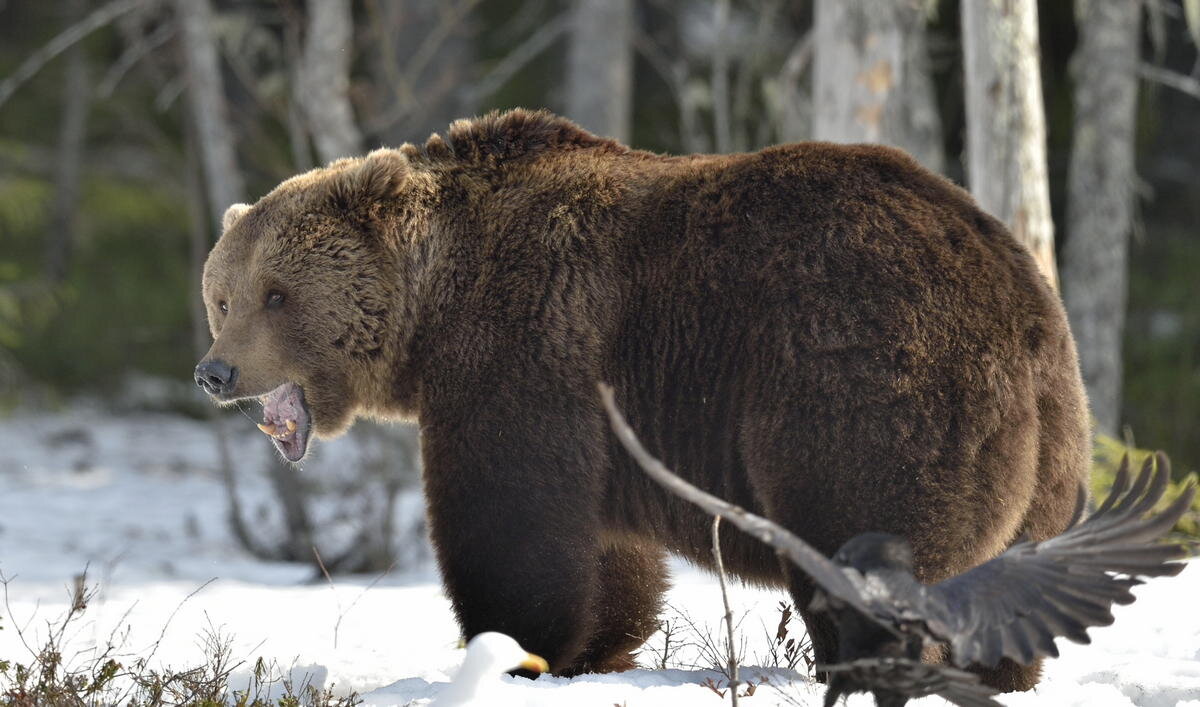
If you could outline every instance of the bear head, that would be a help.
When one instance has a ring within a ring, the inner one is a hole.
[[[360,414],[385,414],[387,393],[403,342],[400,254],[414,224],[400,192],[410,173],[405,155],[393,150],[380,150],[360,159],[346,159],[288,180],[253,205],[231,205],[223,218],[223,232],[204,265],[202,294],[214,343],[196,369],[196,382],[220,404],[256,399],[264,405],[261,427],[288,461],[297,462],[305,456],[312,437],[338,435]]]

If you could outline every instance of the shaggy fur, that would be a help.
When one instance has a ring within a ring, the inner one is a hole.
[[[663,549],[709,565],[708,517],[644,478],[610,436],[597,398],[595,381],[609,381],[638,434],[652,451],[690,482],[783,524],[829,555],[854,534],[870,530],[900,534],[913,544],[917,577],[934,582],[993,557],[1023,532],[1036,541],[1064,530],[1089,463],[1087,416],[1075,351],[1061,304],[1023,248],[963,191],[892,148],[811,143],[774,147],[748,155],[667,157],[629,149],[546,113],[516,111],[453,124],[446,137],[341,161],[285,182],[249,209],[236,208],[205,269],[204,293],[216,342],[210,355],[239,367],[237,396],[256,396],[288,380],[302,385],[319,436],[338,434],[357,416],[416,417],[421,426],[429,522],[445,585],[466,636],[500,630],[547,659],[558,674],[627,668],[630,652],[655,628],[664,581]],[[830,661],[837,639],[831,627],[806,612],[813,588],[760,544],[730,530],[723,538],[726,567],[751,582],[787,586],[810,627],[818,661]],[[1000,690],[1030,688],[1039,669],[1010,666],[987,677]],[[277,311],[261,304],[268,289],[287,293]]]

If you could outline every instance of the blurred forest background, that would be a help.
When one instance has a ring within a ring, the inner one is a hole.
[[[1200,1],[1188,0],[372,0],[0,0],[0,403],[7,408],[54,408],[86,395],[114,411],[147,409],[213,415],[191,383],[192,366],[208,344],[196,275],[230,202],[253,201],[286,177],[337,157],[424,139],[456,118],[514,106],[546,107],[639,148],[670,153],[751,150],[774,143],[811,139],[892,142],[965,187],[1030,245],[1052,281],[1060,282],[1076,333],[1099,432],[1169,451],[1181,472],[1200,465],[1200,138]],[[284,473],[278,482],[289,527],[309,534],[309,522]],[[305,536],[289,551],[259,550],[294,559],[311,554]],[[380,565],[356,556],[347,569]],[[410,438],[397,449],[410,465]]]

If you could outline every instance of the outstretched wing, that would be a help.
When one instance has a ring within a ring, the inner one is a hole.
[[[879,657],[859,659],[832,665],[817,665],[816,670],[833,675],[825,704],[832,704],[836,697],[854,691],[869,691],[880,690],[898,693],[912,699],[935,695],[962,707],[1002,707],[992,697],[997,691],[982,684],[978,675],[944,665],[929,664],[906,658]]]
[[[1080,643],[1089,643],[1086,628],[1111,624],[1113,604],[1129,604],[1135,599],[1130,590],[1145,578],[1178,574],[1185,565],[1174,561],[1187,554],[1184,545],[1159,543],[1190,506],[1196,489],[1191,485],[1161,514],[1145,517],[1164,495],[1170,475],[1168,459],[1161,452],[1156,455],[1157,466],[1148,459],[1131,486],[1127,459],[1123,461],[1110,495],[1091,518],[1042,543],[1020,542],[996,558],[963,574],[929,587],[921,611],[927,615],[929,630],[950,645],[953,662],[960,667],[975,663],[993,666],[1005,657],[1026,665],[1040,656],[1058,656],[1054,639],[1060,635]]]
[[[866,589],[859,575],[850,574],[795,535],[778,525],[708,493],[683,480],[645,450],[615,404],[612,388],[602,383],[598,387],[615,434],[628,452],[649,476],[675,494],[697,505],[707,512],[733,524],[743,531],[769,545],[804,572],[829,595],[836,597],[868,617],[875,616],[868,605]],[[879,601],[879,597],[873,596],[872,601]],[[878,587],[872,594],[878,594]]]

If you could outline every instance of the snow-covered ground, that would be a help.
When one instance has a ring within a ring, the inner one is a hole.
[[[64,414],[0,417],[0,570],[7,579],[7,607],[0,607],[0,658],[28,662],[29,651],[68,610],[74,577],[85,568],[100,590],[67,634],[67,661],[81,663],[110,642],[166,666],[184,669],[204,661],[203,635],[216,633],[229,642],[233,658],[247,661],[233,676],[244,684],[259,656],[340,693],[358,692],[369,705],[422,705],[443,689],[461,659],[456,626],[429,561],[379,577],[357,576],[315,581],[309,566],[257,561],[241,550],[225,526],[225,502],[211,433],[200,423],[169,416],[113,416],[78,408]],[[1136,604],[1118,609],[1116,626],[1092,631],[1093,646],[1062,643],[1063,657],[1047,664],[1046,678],[1035,693],[1002,696],[1008,705],[1190,705],[1200,707],[1200,561],[1175,579],[1157,581],[1139,590]],[[682,644],[667,663],[677,668],[574,678],[504,679],[519,705],[719,705],[723,701],[704,682],[724,683],[720,674],[707,669],[694,644],[700,639],[683,614],[704,634],[716,635],[721,606],[716,580],[679,563],[669,599],[672,623],[680,630]],[[731,592],[747,666],[769,665],[768,648],[784,594],[734,585]],[[798,673],[777,668],[744,667],[744,675],[763,683],[743,704],[761,707],[789,704],[819,705],[823,690]],[[232,446],[239,458],[262,459],[266,443],[247,422],[239,427]],[[321,474],[320,462],[347,458],[335,444],[317,448],[318,461],[300,473]],[[262,479],[247,471],[241,488],[252,501],[266,493]],[[414,489],[400,506],[404,514],[419,515],[419,497]],[[654,665],[661,634],[642,655],[647,666]],[[871,705],[869,697],[856,696],[849,705]]]

